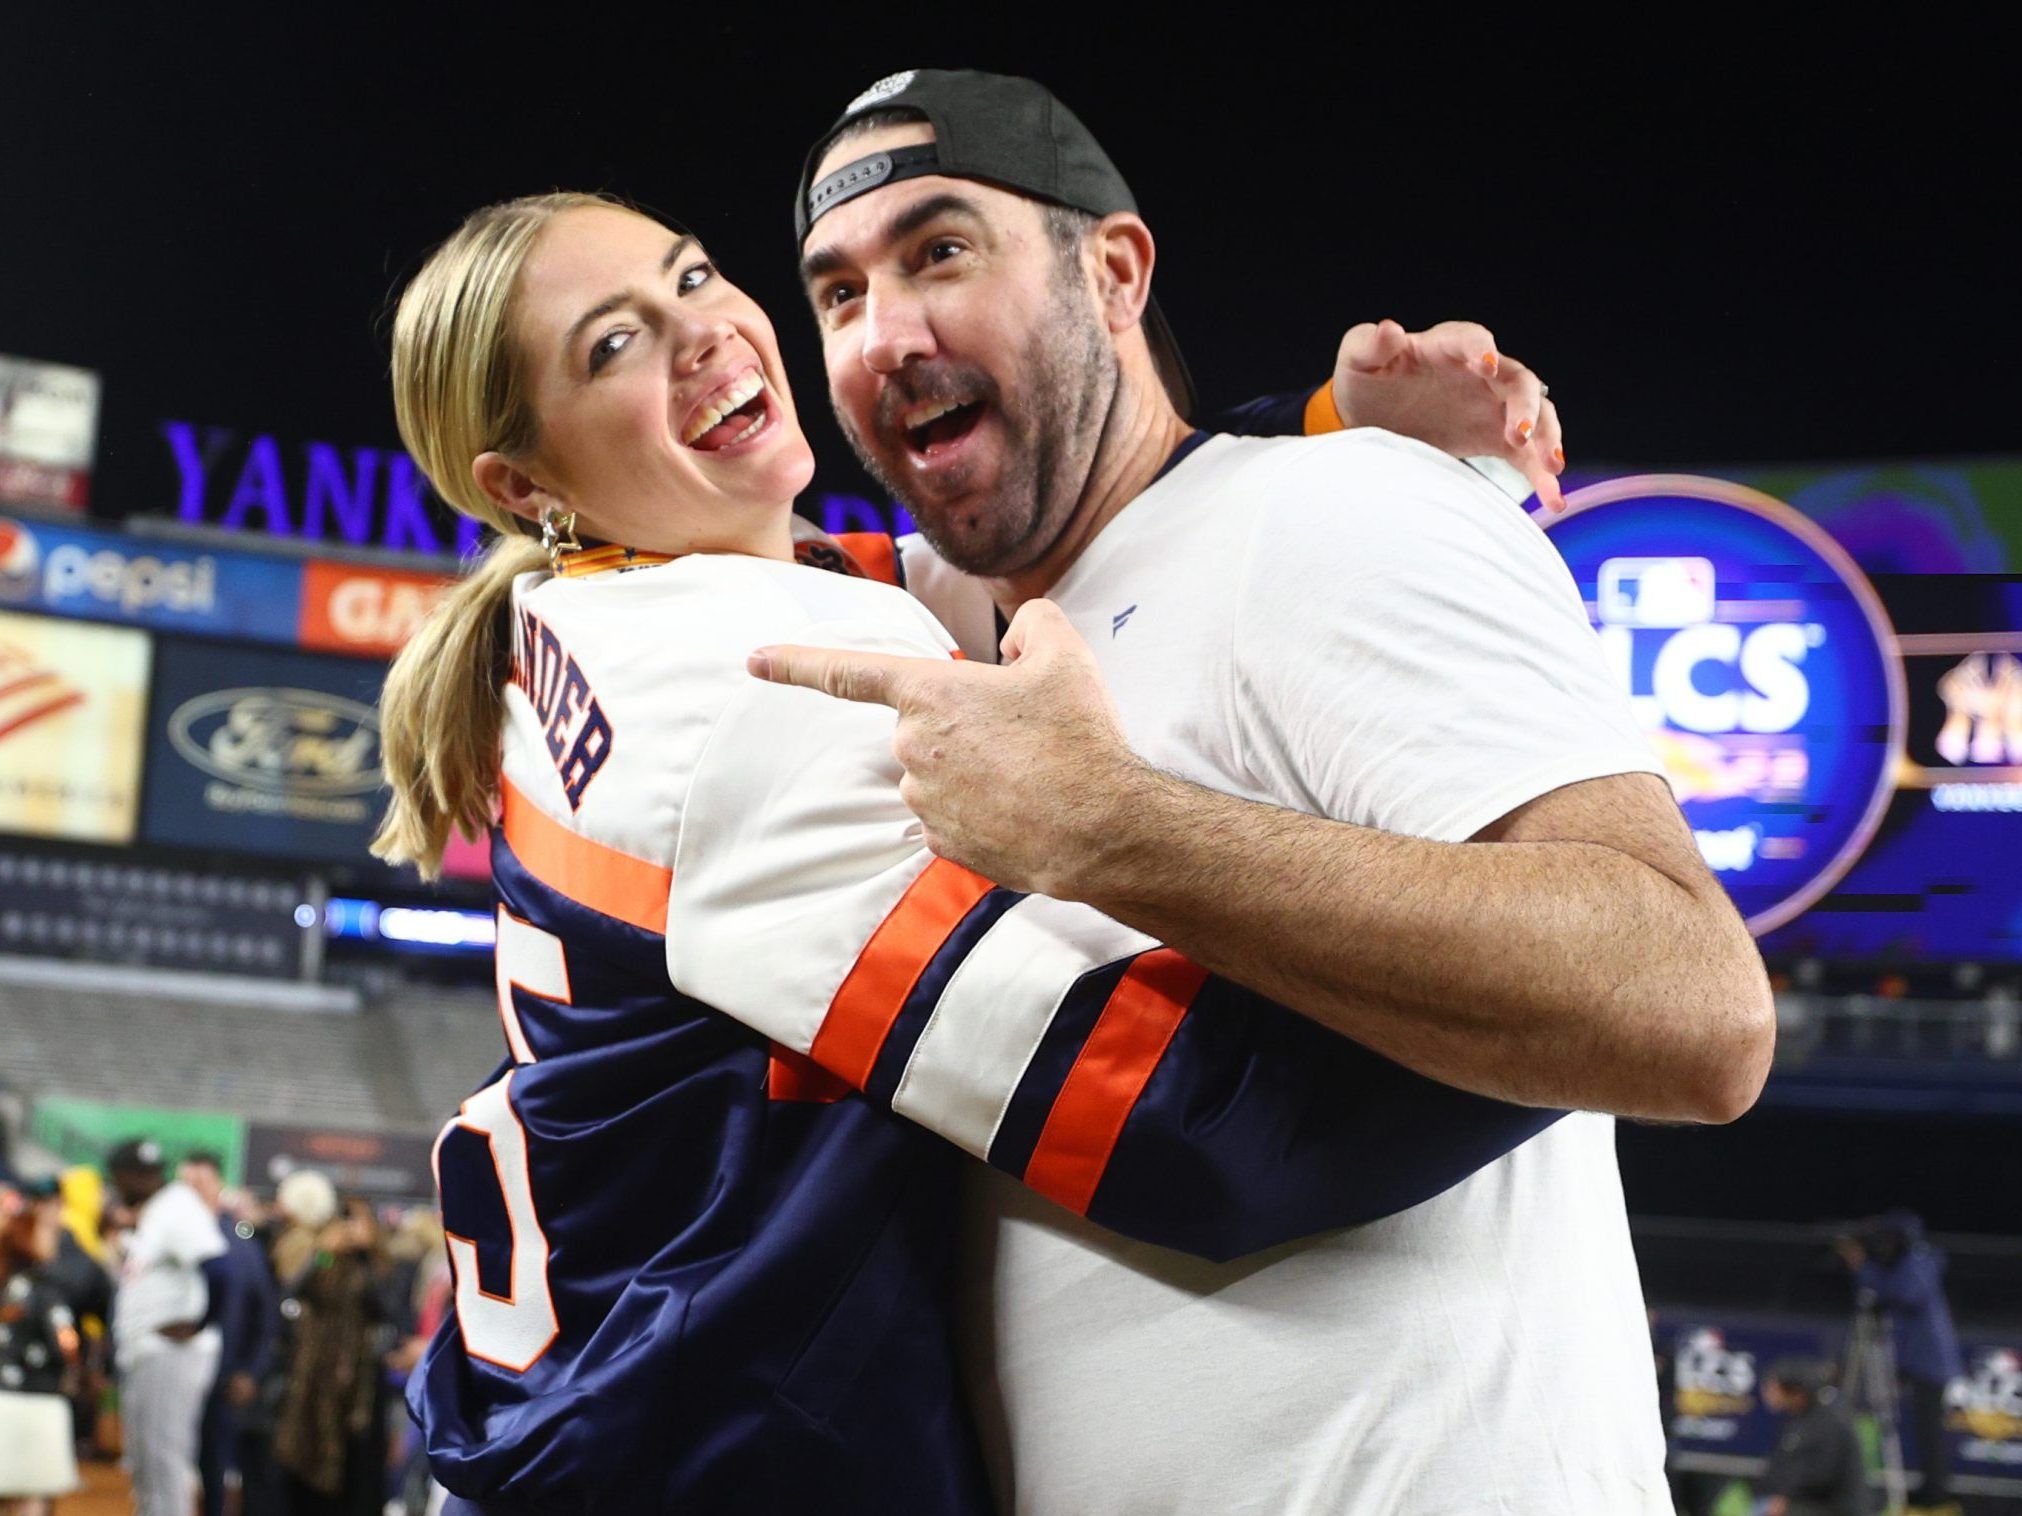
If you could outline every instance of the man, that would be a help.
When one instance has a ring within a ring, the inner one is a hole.
[[[1079,122],[1030,81],[916,70],[874,85],[813,148],[796,213],[836,411],[859,453],[909,508],[932,546],[907,545],[908,581],[964,645],[969,665],[797,648],[758,649],[754,673],[897,706],[907,792],[935,851],[1004,885],[1083,901],[1424,1074],[1509,1101],[1672,1119],[1732,1120],[1760,1090],[1773,1033],[1767,987],[1747,932],[1701,862],[1622,696],[1609,682],[1568,575],[1536,528],[1460,463],[1384,433],[1260,441],[1193,435],[1174,404],[1187,390],[1163,321],[1145,329],[1155,245],[1114,168]],[[1007,1508],[1032,1511],[1668,1512],[1639,1293],[1606,1117],[1575,1114],[1446,1193],[1398,1216],[1225,1267],[1175,1259],[991,1188],[977,1246],[972,1389],[997,1414],[995,1470]],[[1537,411],[1514,418],[1512,443],[1536,441]],[[985,668],[1005,616],[1007,670]]]
[[[113,1331],[129,1469],[139,1516],[187,1516],[196,1491],[199,1424],[219,1363],[220,1339],[211,1310],[213,1264],[226,1250],[215,1219],[189,1184],[168,1181],[161,1147],[145,1139],[125,1141],[110,1152],[105,1165],[120,1202],[119,1222],[130,1228],[124,1238]]]
[[[177,1177],[195,1193],[215,1220],[225,1250],[217,1262],[214,1312],[220,1331],[220,1357],[214,1383],[205,1404],[201,1431],[199,1464],[205,1516],[223,1516],[228,1475],[245,1475],[241,1443],[243,1420],[271,1366],[273,1344],[278,1328],[278,1291],[253,1228],[225,1210],[222,1158],[210,1150],[195,1150],[181,1160]]]
[[[1926,1239],[1923,1219],[1911,1210],[1898,1209],[1865,1221],[1855,1234],[1836,1239],[1836,1248],[1853,1277],[1859,1306],[1886,1314],[1893,1343],[1899,1390],[1920,1456],[1922,1478],[1918,1488],[1918,1508],[1942,1512],[1958,1510],[1950,1489],[1949,1442],[1945,1427],[1945,1396],[1950,1383],[1965,1373],[1956,1329],[1944,1291],[1945,1252]]]
[[[1872,1509],[1859,1437],[1844,1411],[1836,1403],[1831,1364],[1802,1357],[1786,1357],[1771,1365],[1762,1386],[1765,1405],[1786,1421],[1758,1489],[1758,1516],[1867,1516]]]

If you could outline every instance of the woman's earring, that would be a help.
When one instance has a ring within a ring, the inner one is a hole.
[[[559,576],[563,572],[563,560],[569,555],[582,550],[582,545],[575,533],[576,516],[574,512],[562,513],[552,506],[544,508],[540,520],[542,546],[547,555],[552,571]]]

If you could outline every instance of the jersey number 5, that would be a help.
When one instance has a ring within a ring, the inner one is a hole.
[[[518,1374],[541,1358],[559,1331],[547,1270],[549,1250],[532,1195],[527,1135],[511,1103],[512,1070],[467,1100],[445,1134],[459,1126],[486,1139],[510,1231],[509,1289],[503,1296],[483,1289],[476,1242],[451,1232],[446,1240],[455,1280],[455,1307],[465,1346],[469,1355]],[[515,1062],[533,1062],[512,1001],[514,986],[564,1005],[571,1001],[562,941],[500,909],[497,951],[497,983],[500,1012]]]

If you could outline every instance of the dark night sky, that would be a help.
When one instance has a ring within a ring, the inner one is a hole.
[[[791,276],[789,197],[803,147],[853,93],[892,68],[967,63],[1041,76],[1090,123],[1131,178],[1161,245],[1159,288],[1210,403],[1318,379],[1345,324],[1387,314],[1417,325],[1457,314],[1481,319],[1554,385],[1575,463],[1698,464],[2022,451],[2011,264],[1989,224],[2014,194],[2016,129],[2003,117],[1991,39],[1879,33],[1821,44],[1730,31],[1571,37],[1550,17],[1508,18],[1472,37],[1457,13],[1404,26],[1224,11],[1212,24],[1062,22],[1049,12],[889,7],[807,28],[763,7],[681,7],[642,21],[581,5],[477,22],[241,19],[87,20],[54,6],[10,21],[0,273],[0,350],[97,367],[107,378],[97,510],[171,509],[175,476],[154,425],[165,416],[344,444],[394,442],[377,318],[398,275],[476,203],[552,186],[615,188],[687,220],[774,314],[824,461],[816,488],[862,487],[820,407],[813,335]]]

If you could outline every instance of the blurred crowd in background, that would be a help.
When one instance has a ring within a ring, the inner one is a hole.
[[[153,1140],[121,1142],[97,1168],[79,1166],[53,1177],[26,1179],[0,1163],[0,1513],[41,1516],[78,1484],[78,1460],[124,1460],[138,1512],[189,1515],[192,1488],[201,1481],[203,1516],[329,1516],[429,1509],[431,1490],[401,1403],[402,1385],[450,1305],[450,1278],[440,1217],[432,1207],[377,1207],[310,1168],[286,1176],[270,1200],[226,1185],[219,1155],[193,1150],[171,1163]]]

